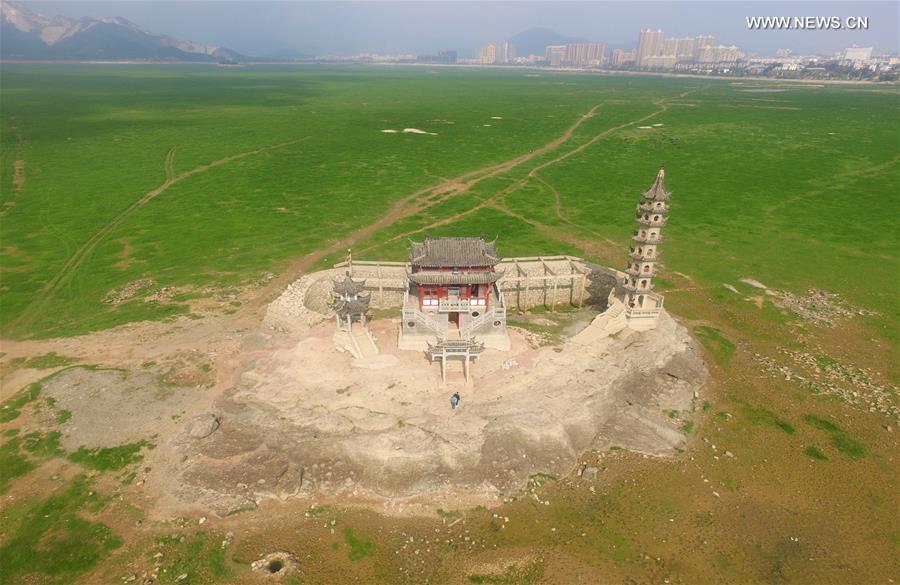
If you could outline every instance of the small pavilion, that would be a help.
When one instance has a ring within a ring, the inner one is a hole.
[[[364,328],[366,324],[366,316],[368,312],[370,300],[370,293],[364,292],[365,280],[357,281],[352,279],[348,271],[343,280],[334,281],[331,307],[335,311],[336,325],[339,330],[345,326],[348,332],[352,332],[352,324],[354,320],[359,321]]]

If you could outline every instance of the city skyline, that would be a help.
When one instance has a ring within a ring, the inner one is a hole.
[[[285,51],[319,54],[396,53],[431,54],[450,49],[465,58],[475,58],[478,47],[542,26],[583,43],[604,42],[608,50],[638,48],[633,31],[663,29],[667,37],[675,39],[707,34],[715,37],[721,44],[738,46],[747,53],[774,54],[777,49],[788,49],[799,54],[832,54],[854,45],[874,48],[875,53],[896,52],[898,5],[890,2],[829,2],[812,5],[807,2],[694,2],[695,8],[686,12],[683,4],[656,2],[438,2],[417,4],[393,2],[78,2],[39,1],[20,3],[29,9],[46,14],[60,14],[71,17],[124,17],[155,34],[168,34],[198,42],[226,46],[246,55],[260,56]],[[868,30],[750,30],[745,19],[757,16],[804,16],[810,14],[867,17]]]

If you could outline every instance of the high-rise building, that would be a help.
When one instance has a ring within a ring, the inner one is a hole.
[[[700,49],[698,55],[697,62],[705,64],[716,64],[733,63],[744,57],[742,52],[734,45],[729,46],[721,45],[716,46],[706,46]]]
[[[629,65],[633,65],[635,62],[635,50],[625,51],[621,49],[615,49],[612,53],[610,61],[610,64],[615,67]]]
[[[495,64],[505,64],[513,61],[515,57],[515,53],[514,46],[505,40],[497,43],[488,43],[477,48],[476,57],[478,63],[486,65]]]
[[[664,39],[659,55],[668,56],[675,56],[677,53],[677,47],[679,39],[673,37]]]
[[[871,59],[873,47],[864,47],[852,46],[843,50],[841,54],[841,60],[857,62],[858,61],[867,61]]]
[[[443,51],[439,51],[437,57],[439,63],[449,64],[453,64],[457,63],[457,51],[453,50],[445,50]]]
[[[647,29],[640,30],[638,46],[636,56],[637,66],[646,66],[646,60],[650,57],[659,55],[662,47],[663,37],[663,31],[659,29],[655,30]]]
[[[585,43],[569,44],[565,45],[566,49],[566,54],[564,60],[565,65],[580,67],[587,66],[598,66],[604,63],[605,43],[594,42],[596,43]]]
[[[497,59],[497,46],[493,43],[489,43],[478,47],[476,54],[476,58],[479,64],[486,65],[490,65],[496,63]]]
[[[700,48],[711,46],[715,43],[715,37],[712,35],[699,35],[695,39],[698,48]]]
[[[545,61],[547,61],[549,65],[556,67],[561,66],[566,59],[567,49],[567,45],[550,45],[545,48]]]
[[[676,50],[675,52],[676,62],[680,63],[691,62],[695,60],[696,53],[695,49],[697,41],[695,37],[686,37],[677,40]]]
[[[496,63],[509,63],[515,59],[515,47],[507,41],[503,41],[496,44],[497,49],[496,56]]]
[[[673,69],[676,63],[676,59],[675,55],[655,55],[653,56],[649,56],[645,58],[643,67],[653,69]]]
[[[713,46],[715,40],[714,36],[710,35],[700,35],[695,37],[694,52],[694,62],[700,61],[700,54],[703,49]]]

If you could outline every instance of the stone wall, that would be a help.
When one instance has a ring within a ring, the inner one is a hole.
[[[496,268],[503,273],[498,285],[504,296],[509,311],[526,310],[540,306],[590,305],[602,310],[606,308],[609,293],[620,282],[621,272],[572,257],[554,257],[541,260],[534,258],[505,258]],[[267,324],[275,328],[290,329],[295,325],[307,326],[331,314],[329,307],[333,283],[348,271],[344,264],[332,269],[306,274],[290,285],[280,297],[269,306],[266,318]],[[366,289],[371,296],[371,307],[378,309],[400,309],[407,286],[406,265],[401,263],[382,264],[354,262],[352,272],[353,279],[366,279]],[[551,271],[557,275],[555,286],[553,280],[543,278],[552,275]]]
[[[495,268],[504,274],[497,283],[504,296],[508,310],[526,310],[539,306],[583,304],[604,308],[611,288],[616,285],[616,271],[573,257],[548,257],[543,262],[536,257],[503,259]],[[392,308],[401,306],[407,284],[405,264],[395,263],[376,265],[372,263],[355,262],[352,267],[353,279],[366,279],[366,288],[371,294],[372,306],[376,308]],[[339,275],[347,270],[346,265],[340,265],[331,272]]]

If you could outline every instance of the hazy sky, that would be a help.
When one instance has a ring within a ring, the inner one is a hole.
[[[635,45],[639,28],[662,28],[667,36],[715,35],[718,43],[738,45],[742,50],[769,53],[782,46],[800,53],[833,52],[850,45],[874,46],[877,52],[898,52],[898,2],[855,1],[833,2],[802,1],[794,2],[734,1],[604,2],[479,2],[469,1],[437,2],[278,2],[245,0],[241,1],[51,1],[23,2],[30,9],[47,14],[62,14],[74,17],[123,16],[151,32],[225,47],[253,56],[289,49],[313,53],[399,52],[424,53],[448,48],[458,50],[461,56],[472,55],[477,44],[503,39],[533,27],[549,27],[564,35],[602,41],[615,46]],[[863,16],[869,19],[868,31],[750,31],[746,24],[746,16]]]

